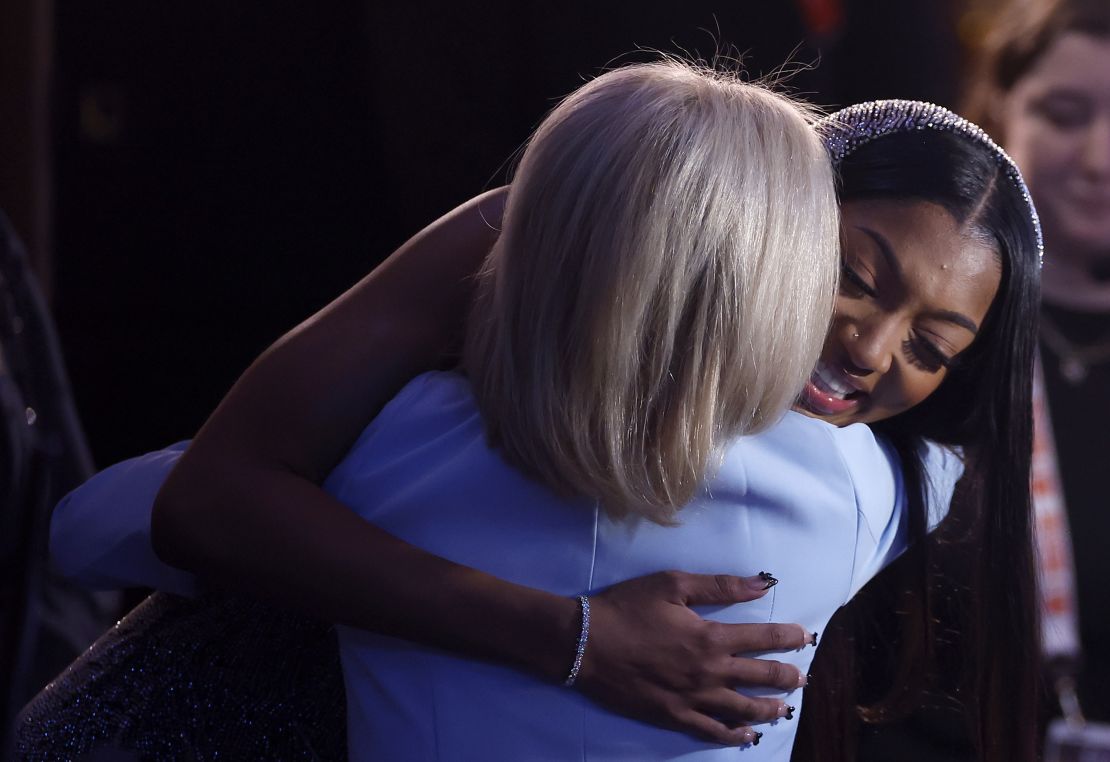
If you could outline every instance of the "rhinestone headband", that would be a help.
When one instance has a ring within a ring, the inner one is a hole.
[[[834,164],[839,166],[843,159],[862,146],[878,138],[892,134],[929,129],[956,133],[986,146],[993,154],[998,164],[1014,184],[1025,202],[1034,234],[1039,264],[1043,264],[1044,243],[1039,217],[1020,171],[1011,158],[978,126],[940,106],[926,102],[906,100],[878,100],[851,106],[836,112],[823,120],[821,124],[825,144]]]

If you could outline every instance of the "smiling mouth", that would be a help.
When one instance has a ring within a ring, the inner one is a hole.
[[[817,415],[828,416],[842,414],[857,409],[868,395],[845,381],[843,372],[835,368],[822,360],[817,365],[808,382],[806,383],[799,401],[806,408]]]

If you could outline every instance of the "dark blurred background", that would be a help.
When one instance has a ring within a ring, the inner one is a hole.
[[[342,291],[419,228],[467,197],[505,181],[507,160],[554,101],[609,64],[645,57],[638,47],[697,54],[740,53],[752,77],[774,72],[786,61],[818,67],[795,74],[788,87],[825,107],[880,97],[922,98],[953,106],[962,54],[958,30],[968,25],[967,3],[954,0],[782,0],[590,2],[379,3],[345,0],[324,4],[216,2],[169,3],[3,0],[0,51],[0,200],[26,244],[56,320],[80,415],[98,466],[190,436],[249,361],[278,336]]]

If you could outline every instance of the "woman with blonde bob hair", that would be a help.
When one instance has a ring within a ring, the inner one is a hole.
[[[798,394],[820,351],[832,305],[837,273],[837,216],[831,167],[806,111],[782,96],[724,74],[668,61],[624,67],[600,76],[568,97],[540,126],[524,154],[509,193],[502,232],[481,273],[464,362],[491,439],[513,464],[561,494],[597,497],[615,517],[631,512],[668,523],[701,485],[714,453],[731,437],[761,430],[778,419]],[[816,305],[800,316],[796,304]]]

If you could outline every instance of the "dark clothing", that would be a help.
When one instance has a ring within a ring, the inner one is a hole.
[[[1061,372],[1062,361],[1046,342],[1041,347],[1049,411],[1055,436],[1059,468],[1073,547],[1083,660],[1078,682],[1081,704],[1088,718],[1110,722],[1110,601],[1104,588],[1110,569],[1110,555],[1106,552],[1110,539],[1110,511],[1107,504],[1107,477],[1110,470],[1110,358],[1088,367],[1086,377],[1077,383],[1067,379]],[[1101,341],[1110,342],[1110,315],[1072,312],[1056,307],[1045,306],[1043,315],[1070,342],[1077,346],[1092,346]]]

